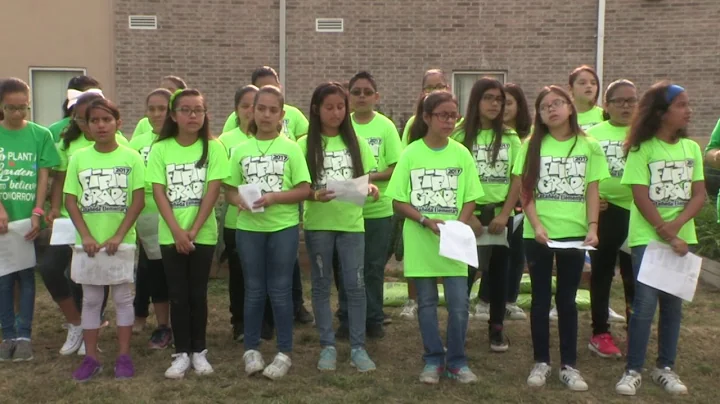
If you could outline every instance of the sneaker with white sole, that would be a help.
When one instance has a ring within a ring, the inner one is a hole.
[[[545,385],[547,378],[551,372],[551,366],[546,363],[542,362],[540,363],[536,363],[532,369],[527,379],[528,386],[533,387],[541,387]]]
[[[425,366],[419,377],[419,382],[426,384],[438,384],[441,376],[444,372],[444,368],[442,366],[432,365],[425,365]]]
[[[616,392],[621,395],[630,396],[635,396],[637,389],[641,387],[642,377],[638,371],[630,370],[625,372],[620,380],[616,385]]]
[[[558,314],[557,307],[555,306],[553,306],[549,314],[549,319],[552,321],[557,321],[558,319]]]
[[[460,383],[465,384],[472,384],[478,382],[478,377],[472,372],[468,366],[464,366],[458,369],[447,369],[446,375],[449,379],[454,380]]]
[[[661,369],[657,368],[652,371],[651,378],[655,383],[664,388],[665,391],[672,394],[685,394],[689,391],[677,374],[669,367],[666,367]]]
[[[506,319],[513,320],[526,320],[527,316],[523,309],[519,307],[516,303],[506,303]]]
[[[560,369],[559,374],[560,379],[570,390],[575,391],[588,391],[588,386],[579,371],[569,366],[565,366]]]
[[[409,299],[403,306],[403,308],[400,314],[401,319],[402,318],[409,319],[415,319],[417,313],[418,307],[418,306],[415,300],[411,299]]]
[[[182,379],[187,371],[191,367],[191,362],[190,358],[187,353],[172,354],[173,361],[170,367],[165,371],[165,377],[171,379]]]
[[[244,353],[243,358],[245,365],[245,371],[248,376],[251,376],[265,369],[265,363],[260,352],[256,350],[249,350]]]
[[[608,311],[608,322],[613,323],[625,323],[627,319],[623,316],[617,313],[611,308],[609,306]]]
[[[277,380],[285,376],[288,372],[292,364],[290,357],[282,353],[278,353],[271,364],[265,368],[263,372],[263,376],[271,380]]]
[[[192,365],[197,375],[208,375],[213,373],[214,371],[212,367],[208,361],[206,355],[207,357],[208,350],[206,349],[201,352],[192,354]]]
[[[83,328],[79,325],[77,326],[69,324],[67,328],[68,331],[66,340],[59,352],[62,355],[70,355],[78,351],[83,343]]]
[[[490,317],[490,312],[489,314],[490,307],[488,303],[485,303],[479,300],[475,307],[475,311],[474,318],[481,321],[489,321]]]

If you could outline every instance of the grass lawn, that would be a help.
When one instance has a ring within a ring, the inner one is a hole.
[[[383,341],[368,341],[368,349],[379,369],[372,374],[360,375],[349,366],[349,347],[346,340],[338,343],[339,364],[337,373],[319,373],[315,367],[319,350],[317,333],[312,326],[299,326],[295,332],[294,365],[286,379],[274,383],[260,377],[250,379],[245,376],[242,363],[243,345],[231,341],[230,335],[227,290],[225,280],[212,280],[210,286],[210,316],[208,329],[209,357],[216,374],[201,378],[190,372],[183,381],[164,380],[163,373],[171,363],[170,351],[149,351],[146,346],[150,330],[133,337],[133,354],[137,373],[133,380],[117,381],[113,379],[113,367],[116,350],[113,324],[102,331],[100,345],[104,352],[100,355],[105,368],[99,377],[83,385],[71,381],[71,373],[81,361],[79,356],[61,357],[58,351],[65,337],[61,316],[38,276],[34,339],[35,358],[31,363],[0,363],[0,403],[151,403],[213,403],[236,402],[271,403],[404,403],[437,402],[580,403],[661,402],[671,398],[647,377],[638,395],[633,399],[616,396],[613,387],[623,372],[624,361],[602,359],[592,356],[586,346],[590,332],[589,312],[580,313],[579,366],[591,389],[585,393],[571,393],[561,385],[555,368],[547,386],[541,389],[529,389],[524,382],[533,363],[529,321],[510,321],[505,324],[512,345],[506,354],[489,353],[486,325],[471,319],[467,348],[471,367],[480,378],[478,385],[465,386],[444,380],[437,387],[419,384],[417,377],[422,367],[422,345],[416,321],[404,321],[398,318],[399,309],[388,309],[394,318]],[[686,306],[679,347],[677,370],[689,388],[691,394],[672,401],[710,403],[716,399],[718,372],[714,369],[720,362],[720,352],[717,348],[720,337],[720,293],[702,286],[693,303]],[[613,331],[623,352],[625,347],[624,325],[613,325]],[[268,364],[274,354],[274,342],[264,342],[261,349]],[[621,285],[615,284],[613,308],[621,312]],[[557,333],[553,325],[552,353],[556,366],[559,360]],[[653,334],[646,366],[653,366],[656,350],[656,338]],[[441,326],[445,324],[445,311],[441,308]]]

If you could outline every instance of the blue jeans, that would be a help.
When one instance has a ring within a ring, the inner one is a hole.
[[[330,306],[330,297],[333,272],[332,264],[334,248],[338,251],[340,268],[342,275],[343,286],[348,300],[349,334],[351,348],[364,348],[366,324],[366,295],[364,279],[364,256],[365,246],[364,233],[360,232],[315,231],[305,230],[305,239],[312,270],[312,302],[316,325],[320,338],[321,347],[335,346],[335,335],[332,325],[333,317]]]
[[[635,280],[635,295],[632,303],[630,320],[628,330],[628,345],[626,369],[640,372],[643,368],[653,320],[656,308],[659,301],[660,311],[658,329],[658,357],[655,364],[659,368],[669,367],[673,368],[675,363],[682,313],[682,299],[636,281],[646,246],[632,247],[632,263]]]
[[[467,291],[467,277],[443,277],[444,291],[448,313],[447,336],[447,353],[445,353],[443,344],[440,336],[438,322],[438,299],[437,278],[412,278],[417,290],[418,306],[418,318],[424,349],[423,359],[427,365],[444,366],[454,370],[467,365],[467,358],[465,352],[465,344],[468,321],[468,313],[469,301]]]
[[[269,297],[277,330],[277,347],[280,352],[288,353],[292,351],[293,327],[293,304],[292,297],[293,273],[299,241],[298,225],[274,232],[254,232],[237,229],[236,234],[236,241],[243,273],[245,293],[244,302],[244,344],[246,350],[256,350],[260,343],[260,335],[266,302]]]
[[[4,340],[10,340],[20,338],[30,339],[31,337],[35,298],[35,286],[34,269],[30,268],[0,277],[0,323],[2,327],[2,335]],[[16,280],[19,280],[20,288],[20,310],[16,317],[14,305],[14,288]]]

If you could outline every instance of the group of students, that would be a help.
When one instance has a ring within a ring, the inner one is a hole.
[[[404,268],[411,299],[402,312],[408,318],[417,315],[424,349],[421,383],[435,384],[444,376],[466,384],[478,381],[465,356],[471,286],[478,272],[484,272],[475,317],[487,319],[490,350],[504,353],[509,347],[503,320],[526,317],[515,303],[525,257],[532,282],[531,328],[534,364],[526,383],[532,387],[544,386],[551,370],[549,348],[553,271],[558,275],[555,302],[560,338],[560,380],[572,391],[589,389],[576,367],[578,318],[575,300],[585,261],[585,250],[548,248],[548,241],[579,241],[598,248],[591,253],[592,350],[605,358],[622,356],[609,331],[609,294],[618,256],[624,285],[628,328],[627,367],[616,387],[619,394],[634,395],[639,387],[655,308],[660,301],[659,356],[650,377],[672,394],[688,391],[674,371],[681,316],[681,299],[635,281],[646,246],[654,240],[669,244],[680,256],[697,242],[693,219],[704,203],[703,159],[698,145],[686,137],[691,111],[686,90],[665,81],[651,86],[639,100],[635,84],[623,79],[608,85],[601,108],[597,107],[599,79],[591,67],[581,66],[570,74],[569,87],[545,86],[535,100],[533,118],[521,87],[484,77],[474,84],[463,116],[441,70],[425,72],[416,111],[400,137],[393,122],[374,110],[380,96],[375,78],[367,72],[356,73],[346,86],[332,82],[320,84],[312,94],[308,121],[299,110],[285,103],[276,71],[266,66],[253,72],[252,84],[236,90],[235,108],[219,138],[211,137],[205,97],[172,75],[146,97],[146,114],[129,142],[120,132],[122,122],[117,107],[103,96],[98,82],[86,76],[71,79],[65,108],[66,119],[46,129],[28,121],[29,87],[19,79],[6,79],[0,86],[0,151],[9,165],[9,188],[27,192],[1,192],[0,233],[6,233],[8,222],[30,218],[33,226],[26,239],[36,238],[45,218],[50,226],[55,219],[69,216],[77,230],[77,242],[88,255],[115,254],[123,243],[140,245],[134,303],[130,284],[76,285],[65,274],[73,256],[71,246],[50,246],[38,265],[45,284],[68,321],[68,338],[59,353],[66,355],[82,350],[85,356],[72,378],[86,382],[102,370],[96,342],[110,288],[116,311],[119,351],[114,370],[117,379],[134,376],[129,345],[133,327],[143,326],[152,299],[159,326],[151,336],[150,348],[166,348],[173,340],[176,353],[164,376],[181,379],[191,367],[198,375],[212,374],[206,344],[208,278],[218,235],[214,206],[223,191],[226,204],[223,233],[230,269],[229,293],[234,339],[244,341],[245,372],[276,380],[286,375],[292,365],[293,323],[314,321],[303,305],[298,256],[300,216],[311,266],[312,308],[321,348],[316,368],[324,372],[337,369],[336,338],[350,338],[350,365],[365,373],[376,368],[365,347],[365,337],[382,338],[388,318],[383,312],[383,275],[394,226],[403,221]],[[3,331],[0,360],[32,360],[30,337],[34,296],[33,268],[0,277],[0,319]],[[440,224],[455,219],[470,225],[476,233],[507,234],[508,246],[478,247],[479,269],[439,255]],[[343,181],[369,175],[368,198],[363,207],[336,199],[327,181]],[[446,342],[441,341],[437,314],[439,281],[443,283],[448,313]],[[261,338],[270,339],[277,328],[277,354],[268,366],[258,350]],[[340,293],[340,327],[334,331],[330,298],[332,276]],[[262,195],[249,206],[237,187],[254,183]],[[19,311],[15,314],[13,296],[16,281],[20,283]],[[514,216],[523,212],[523,224],[513,232]],[[49,210],[45,206],[48,178],[52,177]],[[12,186],[19,180],[32,182],[33,187]],[[626,238],[632,255],[620,251]]]

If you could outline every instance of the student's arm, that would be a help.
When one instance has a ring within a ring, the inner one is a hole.
[[[61,216],[60,210],[62,205],[63,191],[66,176],[66,172],[62,171],[53,171],[53,179],[51,187],[51,207],[50,211],[47,215],[47,219],[48,223],[52,226],[53,221]]]
[[[528,220],[533,228],[535,235],[535,239],[539,244],[547,245],[549,238],[546,230],[540,221],[537,213],[535,201],[533,198],[528,204],[523,207],[524,213],[525,211],[525,216]]]
[[[459,221],[464,222],[462,223],[468,224],[470,220],[474,217],[473,214],[476,207],[476,203],[474,201],[470,201],[463,204],[459,217]]]
[[[119,246],[122,242],[129,230],[131,229],[144,207],[144,188],[133,190],[132,197],[133,199],[131,204],[127,211],[125,216],[119,227],[114,235],[101,246],[105,247],[108,255],[114,255],[117,251]]]
[[[190,240],[194,242],[197,234],[207,220],[215,205],[219,196],[221,185],[221,180],[213,180],[208,182],[207,191],[201,202],[199,209],[194,222],[189,231]]]
[[[369,174],[369,178],[370,182],[384,181],[388,181],[391,177],[395,167],[395,165],[393,164],[381,172],[377,172],[371,173]]]
[[[65,194],[65,206],[76,229],[81,237],[83,248],[89,257],[94,257],[101,247],[91,234],[87,226],[77,205],[77,198],[74,194]]]
[[[720,119],[716,125],[710,137],[710,141],[706,147],[704,159],[705,163],[714,168],[720,168]]]
[[[158,183],[153,183],[153,196],[161,216],[168,226],[172,234],[178,252],[187,255],[193,250],[192,242],[189,236],[189,232],[181,228],[175,217],[169,200],[166,195],[166,186]]]
[[[393,205],[394,211],[407,219],[420,223],[424,227],[430,230],[436,234],[439,234],[438,224],[443,224],[444,220],[431,219],[424,216],[411,205],[409,203],[401,202],[397,200],[393,200]],[[472,208],[470,213],[472,216]]]
[[[8,228],[9,218],[7,213],[1,201],[0,202],[0,234],[5,234],[8,232]]]
[[[36,200],[35,209],[43,210],[45,199],[46,201],[50,169],[48,168],[38,168],[38,180],[36,192]],[[41,227],[41,217],[32,213],[31,220],[32,227],[30,231],[25,235],[25,239],[29,241],[36,239]]]
[[[599,187],[599,181],[593,181],[588,184],[586,195],[586,211],[588,227],[588,232],[584,241],[584,245],[596,246],[598,243],[597,231],[598,227],[598,220],[600,208]]]
[[[255,202],[253,208],[268,207],[274,204],[296,204],[306,200],[311,190],[309,182],[305,182],[295,186],[293,189],[285,191],[267,193]]]
[[[507,226],[508,220],[516,205],[519,198],[521,184],[520,177],[513,175],[511,178],[511,182],[505,202],[499,214],[491,222],[488,227],[489,232],[493,234],[500,234]]]

